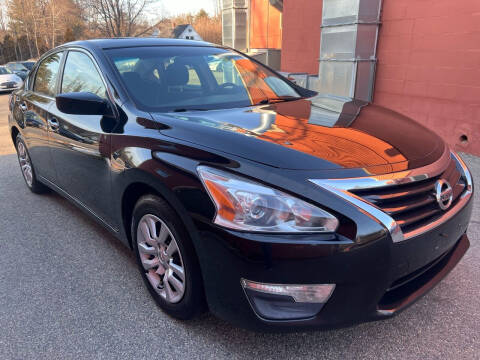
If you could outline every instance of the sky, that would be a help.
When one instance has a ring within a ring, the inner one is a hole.
[[[147,16],[150,18],[158,18],[159,15],[168,16],[177,15],[187,13],[197,13],[201,8],[205,9],[208,13],[213,15],[215,6],[216,0],[154,0],[152,4],[149,6],[149,10],[147,12]]]

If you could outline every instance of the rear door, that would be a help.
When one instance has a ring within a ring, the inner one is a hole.
[[[58,185],[74,199],[107,224],[112,224],[110,177],[110,135],[102,129],[102,116],[92,115],[76,115],[61,113],[55,102],[51,104],[49,121],[55,123],[55,127],[50,127],[49,132],[51,152],[58,177]],[[62,75],[59,87],[59,93],[86,92],[94,93],[100,97],[108,100],[106,85],[94,60],[88,53],[78,50],[70,50],[66,56]]]
[[[48,120],[49,116],[48,112],[51,106],[55,101],[54,97],[56,93],[58,75],[62,59],[63,52],[57,52],[43,59],[37,68],[36,72],[30,76],[25,89],[20,96],[20,102],[19,106],[20,110],[23,114],[24,126],[23,131],[32,162],[34,164],[36,173],[43,178],[54,183],[56,182],[56,175],[52,157],[49,149],[48,130],[49,124]]]

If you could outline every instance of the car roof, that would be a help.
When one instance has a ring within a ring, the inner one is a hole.
[[[154,46],[219,46],[208,42],[191,40],[166,38],[110,38],[106,39],[95,39],[78,41],[67,43],[61,46],[79,46],[87,48],[99,48],[103,49],[114,48],[131,47]]]

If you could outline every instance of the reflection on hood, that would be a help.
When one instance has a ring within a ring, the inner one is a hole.
[[[261,139],[291,148],[326,160],[346,168],[371,168],[370,172],[400,171],[405,170],[408,166],[406,159],[398,150],[388,143],[376,137],[349,126],[355,121],[362,107],[368,103],[355,103],[332,97],[318,96],[309,100],[303,100],[293,103],[278,103],[275,119],[268,128],[260,131],[256,130],[257,136]]]
[[[180,114],[156,114],[157,120],[172,118],[176,120],[164,134],[176,137],[191,137],[190,141],[261,162],[272,162],[272,166],[294,169],[363,169],[366,173],[375,175],[400,171],[429,164],[440,157],[444,149],[444,143],[440,138],[409,118],[387,109],[357,100],[321,95],[312,98],[244,108],[214,110],[206,112],[188,112]],[[228,136],[216,133],[214,129],[243,135],[251,140]],[[257,141],[275,144],[282,147],[266,147]],[[287,148],[294,151],[286,153]]]

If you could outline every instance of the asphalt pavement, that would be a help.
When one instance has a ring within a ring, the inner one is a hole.
[[[322,359],[480,359],[480,208],[478,194],[469,233],[471,248],[451,274],[426,296],[395,318],[334,331],[284,334],[255,333],[236,328],[208,314],[189,322],[175,321],[158,309],[143,285],[131,252],[117,240],[60,196],[53,193],[39,196],[28,191],[22,178],[6,126],[7,95],[0,95],[0,359],[223,359],[267,358],[274,359],[301,358]],[[464,155],[476,179],[480,179],[480,158]]]

